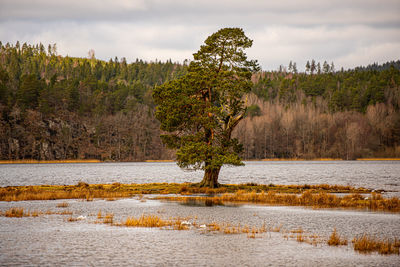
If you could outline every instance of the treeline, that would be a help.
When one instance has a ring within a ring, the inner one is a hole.
[[[298,73],[281,68],[281,71],[260,73],[254,77],[253,97],[248,111],[250,116],[239,127],[237,134],[245,148],[245,158],[334,158],[353,159],[363,157],[400,157],[400,61],[387,64],[345,71],[334,71],[333,65],[324,64],[324,71],[319,71],[319,63],[312,62],[310,69],[306,69],[306,73]],[[317,66],[316,70],[311,66]]]
[[[173,159],[173,152],[165,149],[159,138],[159,124],[154,115],[154,105],[151,95],[154,86],[183,75],[187,66],[171,62],[144,62],[140,60],[128,64],[125,58],[115,58],[108,61],[97,60],[93,51],[89,51],[88,58],[59,57],[56,46],[17,44],[0,44],[0,159],[74,159],[95,158],[103,160],[132,161],[151,159]],[[399,61],[379,65],[375,64],[346,71],[335,71],[333,63],[318,63],[311,59],[305,73],[298,73],[296,64],[291,62],[288,68],[281,67],[279,71],[258,73],[253,76],[254,87],[249,99],[248,117],[239,125],[235,134],[244,145],[245,150],[243,155],[246,159],[263,158],[302,158],[329,157],[349,159],[360,157],[385,156],[389,157],[400,156],[400,80]]]
[[[163,150],[159,135],[159,126],[154,116],[154,106],[150,92],[154,86],[185,73],[186,66],[170,62],[145,62],[138,60],[128,65],[125,58],[111,60],[107,62],[95,59],[94,52],[90,51],[88,58],[75,58],[58,56],[55,45],[49,45],[47,49],[42,44],[30,45],[17,43],[13,45],[0,43],[0,110],[1,114],[0,127],[0,159],[62,159],[93,158],[113,160],[143,160],[149,158],[169,157],[170,152]]]

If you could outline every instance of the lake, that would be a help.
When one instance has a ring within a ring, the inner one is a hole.
[[[221,183],[231,183],[236,184],[252,182],[262,184],[336,184],[375,189],[385,189],[389,195],[399,195],[400,189],[400,161],[279,161],[275,162],[263,161],[245,162],[245,166],[235,167],[224,166],[221,171],[219,181]],[[123,183],[145,183],[162,182],[177,183],[202,181],[203,171],[190,172],[181,170],[174,162],[163,163],[139,162],[137,163],[88,163],[66,164],[8,164],[0,165],[0,186],[24,185],[59,184],[76,184],[81,181],[93,184],[118,182]]]
[[[318,210],[300,207],[281,207],[257,205],[219,206],[191,206],[156,200],[137,197],[109,201],[98,199],[92,201],[70,200],[5,202],[0,202],[0,208],[2,212],[12,207],[22,207],[27,211],[58,212],[68,210],[72,215],[49,214],[35,217],[11,218],[0,216],[0,266],[57,266],[61,265],[76,266],[205,266],[400,266],[400,255],[360,254],[354,251],[351,244],[352,238],[367,233],[378,237],[391,239],[400,237],[400,214],[393,213],[327,209]],[[398,195],[400,179],[400,162],[392,161],[378,162],[336,161],[322,162],[314,161],[289,162],[247,162],[245,167],[223,167],[220,183],[240,183],[253,182],[267,184],[319,184],[323,183],[359,186],[390,191],[386,195]],[[203,172],[183,172],[173,163],[101,163],[97,164],[52,164],[0,165],[0,186],[39,184],[75,184],[80,181],[95,183],[199,182]],[[244,234],[229,235],[196,229],[185,231],[115,226],[96,223],[99,210],[102,214],[113,213],[115,222],[123,221],[129,216],[139,216],[143,214],[154,214],[165,219],[178,216],[204,225],[214,222],[256,226],[263,224],[282,227],[280,232],[268,232],[250,238]],[[322,241],[316,245],[300,243],[293,239],[285,237],[291,230],[302,228],[305,234],[318,235]],[[334,228],[350,242],[347,246],[329,247],[326,242]],[[68,216],[84,218],[74,222],[68,222]],[[68,202],[68,208],[61,208],[56,205]]]

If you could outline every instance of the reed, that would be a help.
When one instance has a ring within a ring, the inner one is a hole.
[[[114,220],[114,214],[112,213],[108,213],[104,216],[103,223],[108,224],[113,224]]]
[[[365,234],[354,238],[352,242],[354,247],[354,250],[361,253],[367,253],[377,252],[380,254],[399,254],[399,248],[400,244],[397,240],[391,241],[387,239],[381,239]]]
[[[0,160],[0,164],[45,164],[50,164],[57,163],[55,164],[64,163],[99,163],[102,161],[94,159],[67,160],[38,160],[28,159],[26,160]]]
[[[347,239],[341,237],[337,232],[336,228],[335,227],[327,243],[330,246],[338,246],[347,245],[348,243]]]
[[[377,211],[381,211],[400,212],[400,199],[396,197],[390,198],[383,198],[381,194],[377,193],[372,193],[370,198],[364,198],[361,194],[355,193],[341,197],[323,192],[318,193],[314,193],[310,190],[304,191],[301,195],[282,193],[276,193],[275,191],[271,191],[258,193],[254,191],[248,192],[239,189],[236,193],[227,193],[220,195],[210,197],[208,196],[189,196],[185,197],[179,196],[161,196],[156,198],[160,199],[190,203],[203,203],[207,206],[218,205],[223,205],[226,203],[251,203],[273,205],[298,206],[306,206],[316,208],[346,208],[361,209]]]
[[[6,211],[4,216],[7,217],[15,217],[19,218],[27,215],[24,213],[24,209],[22,208],[14,207],[12,208],[11,208]]]
[[[253,183],[233,185],[234,184],[221,185],[218,189],[202,188],[198,187],[197,184],[189,183],[180,184],[174,183],[125,184],[116,183],[112,184],[88,184],[80,181],[77,185],[51,185],[29,186],[20,186],[0,187],[0,201],[44,200],[63,199],[84,199],[91,200],[97,198],[110,199],[110,200],[142,194],[181,194],[185,195],[201,193],[211,195],[230,193],[251,193],[256,202],[258,198],[255,194],[264,192],[285,193],[300,194],[305,190],[309,190],[313,193],[319,193],[323,192],[330,193],[369,193],[370,191],[364,188],[354,188],[349,186],[331,185],[324,184],[318,185],[276,185],[272,184],[266,185],[262,185]]]
[[[138,218],[132,217],[128,217],[124,223],[122,225],[130,227],[158,227],[158,228],[175,225],[177,223],[176,222],[164,220],[159,217],[155,215],[140,215],[142,216]]]
[[[69,204],[66,202],[61,202],[63,203],[58,203],[56,206],[56,207],[61,208],[65,208],[69,207]]]
[[[70,216],[71,217],[67,218],[67,221],[70,222],[74,222],[78,221],[78,219],[74,217]]]

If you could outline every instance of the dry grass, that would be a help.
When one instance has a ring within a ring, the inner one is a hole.
[[[199,229],[203,229],[204,231],[215,232],[229,235],[234,234],[247,234],[247,238],[255,238],[259,235],[266,232],[280,232],[282,227],[266,227],[265,223],[260,227],[236,224],[214,222],[207,224],[199,224],[194,221],[190,222],[188,218],[177,218],[163,219],[156,215],[143,215],[138,218],[134,217],[129,217],[121,223],[114,224],[104,219],[103,223],[112,224],[117,226],[136,227],[143,227],[180,230]],[[379,252],[381,254],[399,254],[400,241],[396,239],[393,241],[376,239],[366,235],[361,236],[353,239],[354,249],[360,252],[369,253],[375,251]],[[319,235],[306,233],[301,227],[287,231],[283,231],[283,237],[287,240],[291,239],[301,243],[307,243],[316,246],[321,243],[326,242],[330,246],[348,245],[348,243],[346,239],[340,237],[335,228],[328,241],[322,239]],[[67,220],[75,221],[75,219],[71,217]]]
[[[400,159],[400,158],[360,158],[356,160],[360,161],[399,161]]]
[[[399,252],[400,242],[396,239],[393,241],[376,238],[372,236],[365,234],[354,238],[352,242],[354,247],[354,250],[359,252],[362,253],[368,253],[377,252],[380,254],[399,254]]]
[[[22,208],[18,207],[12,207],[5,211],[4,213],[0,211],[0,216],[11,217],[19,218],[24,217],[37,217],[45,215],[55,215],[53,214],[62,215],[71,215],[73,211],[65,210],[61,211],[57,211],[55,212],[50,210],[44,211],[32,210],[34,211],[26,211]]]
[[[22,217],[27,215],[24,213],[24,209],[22,208],[13,208],[15,207],[11,208],[6,211],[4,216],[7,217]]]
[[[114,218],[114,214],[112,213],[108,213],[104,216],[103,223],[108,224],[113,224]]]
[[[253,183],[235,185],[231,184],[223,185],[215,189],[197,187],[197,184],[189,183],[180,184],[174,183],[125,184],[116,183],[110,184],[94,184],[90,185],[81,181],[77,185],[51,185],[29,186],[20,186],[0,187],[0,201],[44,200],[65,199],[85,199],[89,201],[98,198],[110,200],[142,194],[181,194],[185,195],[201,193],[211,195],[227,193],[239,193],[239,192],[251,194],[251,192],[259,193],[266,192],[299,194],[305,190],[309,190],[313,193],[319,193],[323,192],[334,193],[367,193],[371,191],[363,188],[354,188],[349,186],[331,185],[324,184],[318,185],[276,185],[272,184],[266,185],[261,185]]]
[[[319,193],[314,193],[310,190],[305,191],[301,195],[282,193],[278,193],[271,191],[258,193],[254,191],[250,192],[240,190],[232,194],[228,193],[211,197],[205,196],[189,197],[173,196],[162,196],[157,198],[160,199],[183,202],[190,203],[203,203],[208,206],[219,205],[226,203],[252,203],[272,205],[299,206],[307,206],[315,208],[351,208],[378,211],[400,212],[400,199],[396,197],[390,198],[383,198],[382,195],[376,193],[372,193],[370,198],[365,198],[361,195],[357,193],[352,194],[341,197],[323,192]]]
[[[347,245],[348,243],[347,239],[341,237],[337,232],[336,228],[335,227],[327,243],[330,246],[336,246]]]
[[[61,202],[63,203],[58,203],[56,206],[56,207],[61,208],[65,208],[69,207],[69,204],[66,202]]]
[[[168,220],[164,220],[159,217],[155,215],[142,215],[142,216],[138,218],[132,217],[128,217],[124,223],[122,223],[122,225],[130,227],[157,227],[159,228],[169,226],[176,224],[174,221]]]
[[[94,159],[90,159],[84,160],[85,159],[77,160],[35,160],[29,159],[31,160],[0,160],[0,164],[32,164],[47,163],[45,164],[54,163],[98,163],[102,161]]]
[[[74,217],[70,216],[67,220],[69,222],[74,222],[78,221],[78,219]]]

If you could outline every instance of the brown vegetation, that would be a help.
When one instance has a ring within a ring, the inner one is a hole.
[[[400,242],[396,239],[393,241],[386,239],[387,240],[377,238],[366,234],[362,235],[354,238],[352,242],[354,246],[354,250],[355,250],[361,253],[368,253],[377,252],[380,254],[399,254],[399,252]]]
[[[61,202],[63,203],[58,203],[57,206],[59,208],[64,208],[69,207],[69,204],[66,202]]]
[[[391,104],[377,103],[373,105],[369,105],[364,113],[352,111],[329,112],[329,105],[327,100],[322,97],[308,98],[301,92],[297,91],[292,97],[297,101],[289,104],[283,99],[272,101],[265,101],[255,96],[249,96],[249,104],[260,107],[258,116],[248,116],[238,126],[234,134],[244,146],[243,158],[248,159],[267,159],[282,158],[291,159],[340,158],[346,160],[351,160],[359,158],[400,158],[399,136],[396,129],[390,125],[398,125],[399,120],[398,103],[393,106]],[[398,89],[393,88],[388,90],[399,99]]]
[[[27,215],[25,214],[24,213],[24,209],[22,208],[11,208],[5,212],[5,217],[22,217]]]
[[[67,160],[38,160],[30,159],[26,159],[24,160],[0,160],[0,164],[41,164],[60,163],[98,163],[102,161],[95,159],[85,159],[75,160],[71,159]]]
[[[331,235],[327,243],[330,246],[335,246],[346,245],[348,244],[347,239],[343,238],[337,233],[336,228],[334,228],[334,230]]]
[[[21,218],[24,217],[36,217],[44,215],[50,215],[54,214],[63,215],[71,215],[72,211],[65,210],[61,212],[55,212],[50,210],[44,211],[36,211],[38,210],[30,211],[25,211],[24,208],[18,207],[12,207],[7,210],[3,213],[4,212],[0,211],[0,216],[11,217]]]
[[[185,197],[179,196],[161,196],[156,198],[161,199],[191,203],[195,202],[218,205],[229,202],[236,203],[252,203],[274,205],[299,206],[309,206],[315,208],[352,208],[379,211],[383,211],[400,212],[400,201],[397,197],[389,198],[383,198],[380,194],[372,193],[370,198],[365,198],[361,195],[357,193],[355,194],[346,195],[342,197],[332,194],[328,194],[324,192],[318,193],[314,193],[309,190],[306,191],[300,195],[284,193],[277,193],[272,191],[257,193],[255,191],[251,192],[247,192],[240,190],[233,194],[225,193],[226,194],[211,197],[205,196],[189,196]]]
[[[113,213],[109,213],[105,215],[103,221],[103,223],[108,224],[113,224],[114,220],[114,215]]]
[[[371,191],[364,188],[354,188],[350,186],[332,185],[323,184],[319,185],[276,185],[272,184],[266,185],[252,183],[235,185],[233,184],[222,185],[218,188],[214,189],[197,187],[197,184],[191,183],[177,184],[179,183],[160,183],[138,184],[122,184],[118,183],[108,184],[88,184],[80,181],[77,185],[51,185],[29,186],[16,186],[0,187],[0,201],[46,200],[63,199],[85,199],[89,201],[95,198],[101,198],[109,200],[113,200],[124,197],[131,197],[138,194],[181,194],[185,195],[201,193],[210,194],[232,193],[241,190],[247,192],[261,192],[265,191],[272,192],[300,193],[306,190],[310,190],[314,192],[345,193],[367,193]]]

